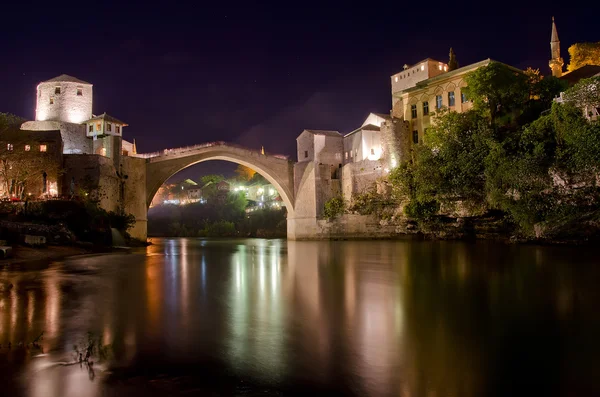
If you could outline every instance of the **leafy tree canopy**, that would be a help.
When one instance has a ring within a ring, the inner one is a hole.
[[[600,42],[595,43],[577,43],[570,46],[568,50],[570,57],[570,61],[567,67],[568,71],[572,71],[586,65],[600,65]]]

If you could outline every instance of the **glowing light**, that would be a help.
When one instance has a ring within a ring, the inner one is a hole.
[[[395,77],[395,82],[398,82],[398,76]]]
[[[424,65],[421,65],[421,71],[424,71]]]
[[[58,195],[57,186],[57,182],[50,182],[49,187],[49,192],[51,196],[56,196]]]

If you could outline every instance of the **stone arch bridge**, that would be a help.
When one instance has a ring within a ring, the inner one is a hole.
[[[122,173],[126,178],[121,195],[122,199],[121,207],[127,212],[135,216],[136,224],[129,232],[134,237],[145,240],[147,235],[147,212],[153,198],[162,184],[177,172],[200,162],[212,160],[223,160],[243,165],[253,169],[264,177],[277,189],[287,209],[287,238],[294,240],[314,237],[317,233],[317,216],[318,208],[322,207],[323,195],[317,192],[318,188],[326,180],[319,175],[331,174],[328,165],[317,165],[313,162],[294,163],[285,156],[267,154],[241,146],[224,142],[214,142],[185,147],[165,150],[153,153],[137,154],[122,157]]]
[[[294,163],[284,156],[263,154],[259,151],[249,149],[245,147],[224,142],[209,143],[174,149],[167,149],[161,152],[136,155],[146,159],[146,207],[148,208],[154,196],[162,184],[176,173],[190,166],[204,161],[215,160],[223,160],[243,165],[253,169],[267,179],[278,191],[287,208],[288,214],[293,214],[295,201],[294,196]]]

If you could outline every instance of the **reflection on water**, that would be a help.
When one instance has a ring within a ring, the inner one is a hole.
[[[186,395],[207,392],[248,395],[258,391],[277,395],[315,393],[384,396],[499,396],[523,394],[572,396],[600,394],[600,353],[597,285],[600,280],[595,251],[576,248],[507,246],[493,243],[419,242],[287,242],[283,240],[228,240],[164,239],[139,252],[76,258],[39,267],[0,270],[0,379],[8,396],[99,396],[108,393],[136,395]],[[73,345],[82,343],[88,331],[113,348],[110,360],[95,364],[93,374],[80,365],[62,365],[74,361]],[[43,332],[40,349],[27,345]]]

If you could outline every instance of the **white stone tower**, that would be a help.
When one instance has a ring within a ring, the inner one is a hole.
[[[555,22],[552,16],[552,30],[550,46],[551,44],[551,58],[549,62],[549,66],[552,72],[552,75],[557,78],[562,76],[562,71],[564,63],[563,59],[560,55],[560,42],[558,36]]]
[[[58,121],[78,124],[84,122],[92,117],[92,107],[93,97],[92,84],[68,75],[64,74],[62,75],[40,83],[37,87],[36,114],[36,121]]]

